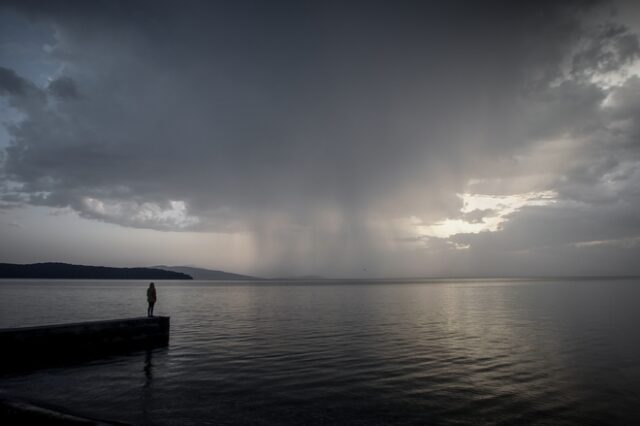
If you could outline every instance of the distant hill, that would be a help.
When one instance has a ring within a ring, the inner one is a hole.
[[[168,271],[172,271],[187,274],[197,280],[262,280],[262,278],[238,274],[215,270],[210,270],[202,268],[183,266],[172,266],[160,265],[151,267]]]
[[[91,266],[77,265],[62,263],[51,263],[19,264],[0,263],[0,278],[33,279],[131,279],[158,280],[190,280],[193,278],[188,274],[160,269],[148,268],[120,268],[97,266]]]

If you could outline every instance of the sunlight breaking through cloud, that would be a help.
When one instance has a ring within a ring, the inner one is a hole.
[[[544,191],[504,196],[464,193],[458,195],[464,204],[460,211],[461,217],[450,218],[427,225],[416,223],[416,228],[420,235],[430,237],[447,238],[457,234],[473,234],[487,231],[492,232],[499,230],[504,222],[508,220],[508,216],[525,206],[544,206],[553,203],[557,194],[552,191]]]

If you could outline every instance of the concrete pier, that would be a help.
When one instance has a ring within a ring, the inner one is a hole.
[[[71,362],[77,360],[112,354],[124,351],[157,347],[168,344],[170,323],[170,317],[159,316],[122,319],[7,329],[0,329],[0,371],[20,370],[55,364]]]

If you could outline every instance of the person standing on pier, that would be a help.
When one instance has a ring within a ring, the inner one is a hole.
[[[147,290],[148,310],[148,317],[153,317],[153,312],[154,306],[156,302],[157,297],[156,296],[156,292],[155,288],[154,283],[150,283],[150,284]]]

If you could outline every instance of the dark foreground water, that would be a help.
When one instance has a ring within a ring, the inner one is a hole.
[[[10,394],[65,407],[79,414],[142,424],[167,425],[479,425],[486,424],[591,425],[640,425],[640,282],[636,280],[537,281],[469,280],[444,282],[284,284],[181,282],[158,282],[157,314],[172,316],[170,347],[68,367],[48,369],[20,375],[0,376],[0,389]],[[144,315],[146,282],[98,281],[4,281],[0,281],[0,327],[7,327]]]

